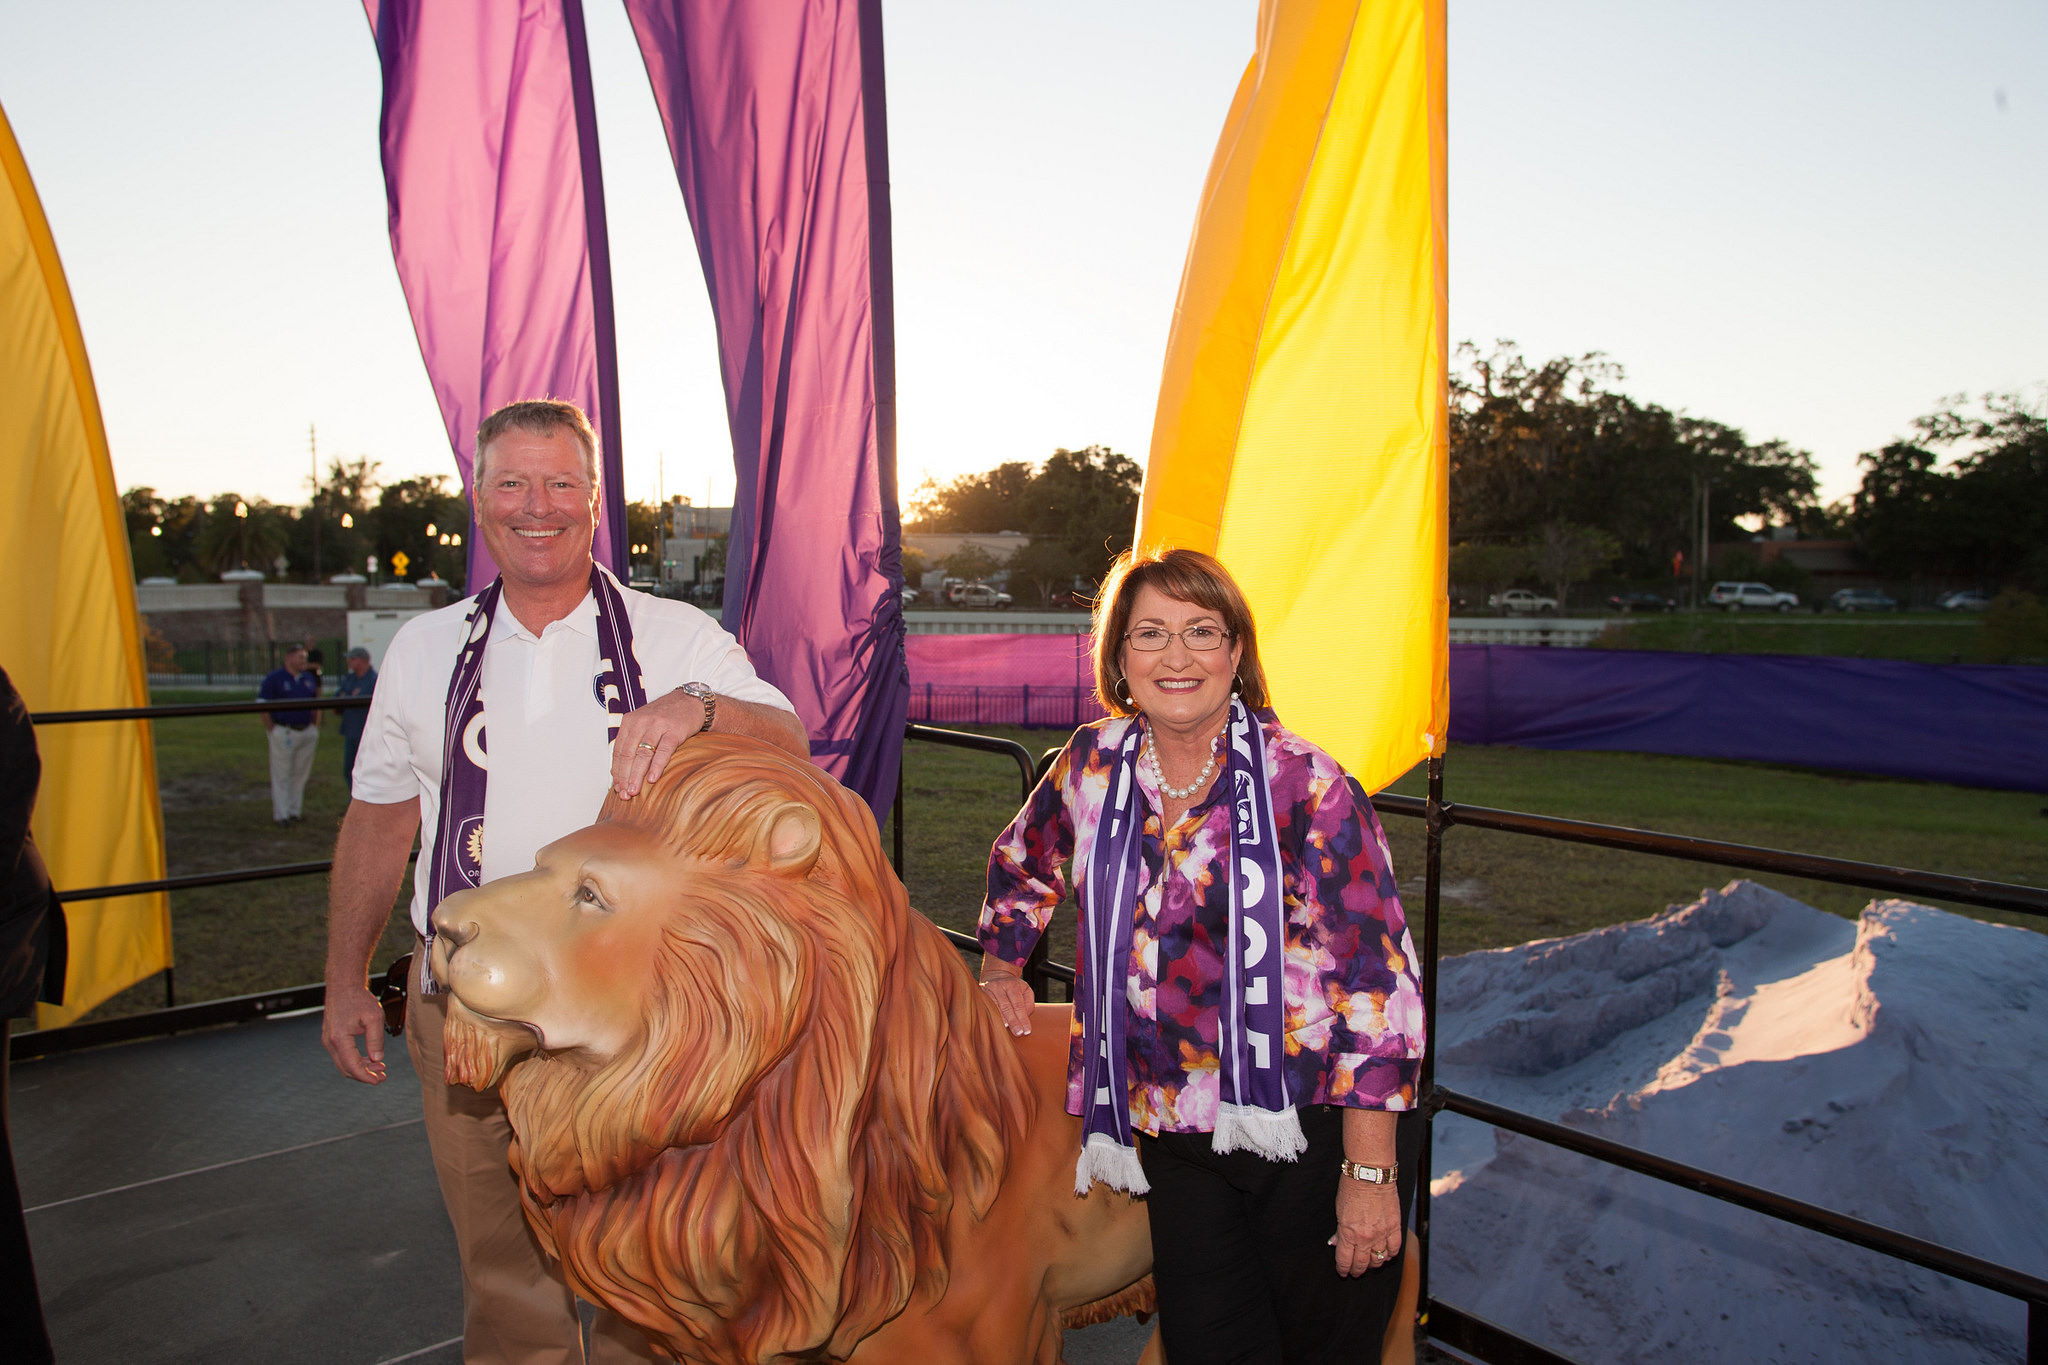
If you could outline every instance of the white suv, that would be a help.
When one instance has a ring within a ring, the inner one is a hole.
[[[1756,582],[1725,582],[1714,583],[1708,598],[1708,605],[1723,608],[1731,612],[1747,609],[1791,611],[1800,604],[1796,594],[1775,589],[1767,584]]]

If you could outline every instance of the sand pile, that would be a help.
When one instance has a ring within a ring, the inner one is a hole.
[[[2048,1267],[2048,937],[1898,901],[1875,902],[1852,924],[1744,880],[1646,921],[1446,961],[1439,977],[1439,1079],[1451,1087],[2042,1276]],[[1966,1362],[2023,1360],[2026,1310],[2014,1300],[1451,1115],[1437,1125],[1432,1293],[1582,1362],[1700,1360]]]

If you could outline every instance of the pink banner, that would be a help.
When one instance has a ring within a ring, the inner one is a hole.
[[[384,73],[381,144],[394,258],[462,483],[470,485],[475,427],[492,409],[520,399],[554,397],[582,406],[601,437],[604,493],[595,557],[623,578],[628,570],[611,291],[602,187],[581,0],[509,0],[488,4],[429,4],[422,0],[364,0]],[[472,524],[467,542],[470,592],[482,588],[497,572]]]
[[[722,616],[761,672],[790,698],[806,723],[815,760],[881,813],[894,800],[905,712],[887,151],[879,0],[626,0],[666,130],[717,324],[737,483]]]
[[[1022,685],[1093,689],[1092,635],[992,634],[986,635],[912,635],[906,641],[911,681],[914,687],[929,683],[939,686],[1009,686]]]

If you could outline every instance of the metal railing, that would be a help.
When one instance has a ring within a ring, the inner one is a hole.
[[[1415,1224],[1420,1260],[1421,1325],[1430,1336],[1491,1365],[1571,1365],[1562,1357],[1432,1296],[1429,1289],[1430,1193],[1434,1117],[1445,1110],[1923,1267],[2025,1301],[2028,1312],[2027,1354],[2028,1365],[2048,1365],[2048,1280],[1934,1243],[1582,1132],[1436,1085],[1434,1049],[1425,1053],[1420,1080],[1425,1126],[1422,1167],[1416,1193]],[[2048,916],[2048,890],[2037,888],[1527,813],[1457,805],[1443,801],[1443,758],[1427,763],[1427,797],[1375,796],[1372,805],[1383,814],[1420,818],[1426,822],[1423,979],[1426,1037],[1436,1038],[1443,832],[1461,826],[1909,894],[1993,909]]]
[[[1545,1120],[1436,1085],[1432,1050],[1424,1055],[1420,1083],[1425,1126],[1422,1167],[1414,1200],[1421,1278],[1421,1324],[1430,1337],[1492,1365],[1571,1365],[1542,1347],[1430,1295],[1429,1289],[1430,1181],[1434,1117],[1445,1110],[2019,1299],[2028,1305],[2027,1362],[2048,1365],[2048,1279]],[[1370,800],[1379,813],[1425,821],[1425,860],[1422,962],[1426,1036],[1436,1037],[1443,833],[1459,826],[1919,896],[1996,910],[2048,917],[2048,889],[1549,816],[1444,802],[1443,758],[1429,760],[1425,798],[1380,794]],[[324,1002],[324,987],[317,984],[70,1027],[15,1034],[10,1043],[14,1059],[317,1008]],[[37,725],[368,706],[368,699],[323,698],[288,702],[245,702],[44,713],[31,718]],[[60,892],[64,902],[326,872],[331,862],[307,862]],[[1019,765],[1020,805],[1059,752],[1052,748],[1035,761],[1022,744],[999,738],[910,723],[904,739],[1006,756]],[[1026,973],[1038,998],[1048,999],[1053,981],[1065,983],[1071,1000],[1074,968],[1046,961],[1043,937]],[[899,779],[893,812],[893,857],[899,876],[903,873],[904,792]],[[941,929],[963,952],[980,953],[979,942],[970,935]]]

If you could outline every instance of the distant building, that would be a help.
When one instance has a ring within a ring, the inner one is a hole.
[[[696,506],[687,498],[677,497],[664,506],[664,536],[661,575],[663,582],[686,585],[696,585],[722,576],[723,570],[707,572],[703,562],[716,541],[730,535],[732,507]]]
[[[939,533],[905,532],[902,536],[902,548],[907,551],[916,550],[934,565],[956,553],[965,546],[971,544],[982,548],[999,564],[1006,562],[1017,550],[1030,544],[1030,536],[1018,532],[1007,531],[998,533]]]

